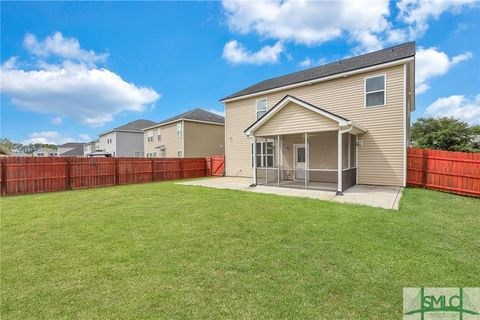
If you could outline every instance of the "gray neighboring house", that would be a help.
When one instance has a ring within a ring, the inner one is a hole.
[[[101,151],[110,154],[115,157],[144,157],[144,143],[143,139],[144,133],[142,129],[155,125],[155,122],[149,120],[139,119],[140,120],[133,121],[124,125],[105,132],[99,135],[99,141],[97,151]]]
[[[87,143],[83,145],[83,155],[86,156],[87,156],[93,153],[97,150],[97,147],[99,143],[99,139],[92,141]]]
[[[78,142],[70,142],[58,146],[58,155],[61,156],[83,156],[83,147],[84,143]]]
[[[52,149],[48,148],[41,148],[39,149],[34,151],[33,154],[34,157],[46,157],[57,156],[58,154],[57,150]],[[23,154],[22,155],[23,157]]]

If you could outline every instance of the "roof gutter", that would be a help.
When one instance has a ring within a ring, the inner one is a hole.
[[[414,56],[409,57],[373,66],[345,72],[340,73],[329,76],[301,82],[274,88],[253,93],[239,96],[228,99],[223,99],[219,101],[223,103],[231,102],[248,98],[266,94],[289,89],[317,83],[331,80],[357,74],[376,70],[388,67],[404,64],[407,62],[414,61]]]

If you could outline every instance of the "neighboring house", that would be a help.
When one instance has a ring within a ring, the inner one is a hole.
[[[90,154],[95,152],[97,150],[96,148],[98,144],[99,140],[98,139],[87,143],[83,145],[83,155],[86,156],[90,155]]]
[[[224,154],[224,141],[225,137],[224,126],[224,117],[218,115],[199,108],[197,108],[176,116],[144,129],[144,148],[146,157],[166,157],[170,158],[193,157],[204,157]]]
[[[415,42],[410,42],[397,46],[263,81],[224,98],[226,124],[225,167],[227,176],[253,177],[255,184],[315,189],[335,190],[339,193],[356,184],[406,186],[406,154],[409,140],[410,114],[415,109]]]
[[[83,156],[83,147],[84,143],[76,142],[70,142],[58,146],[58,155],[61,156]]]
[[[57,156],[58,154],[57,150],[52,149],[48,148],[41,148],[39,149],[34,151],[33,154],[34,157],[48,157]]]
[[[142,129],[153,125],[156,123],[148,120],[140,119],[110,130],[99,135],[98,149],[97,147],[95,151],[100,151],[106,154],[110,154],[115,157],[143,157],[144,153],[143,133]]]

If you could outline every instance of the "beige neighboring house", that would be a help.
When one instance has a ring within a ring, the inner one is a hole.
[[[34,151],[33,154],[34,157],[51,157],[56,156],[58,155],[58,151],[53,149],[47,148],[41,148],[39,149]]]
[[[143,133],[142,129],[153,125],[156,123],[149,120],[140,119],[128,123],[124,125],[105,132],[99,135],[98,143],[96,143],[96,150],[106,155],[110,155],[116,157],[143,157],[144,155]]]
[[[160,122],[159,123],[144,129],[144,148],[146,157],[164,157],[171,158],[194,157],[204,157],[224,154],[224,141],[225,137],[224,126],[224,117],[218,115],[199,108],[197,108]]]
[[[261,184],[309,189],[332,190],[340,194],[345,190],[356,184],[395,186],[406,186],[406,154],[409,141],[410,114],[415,108],[415,42],[410,42],[397,46],[263,81],[221,99],[225,106],[225,167],[227,176],[252,177],[255,185]]]
[[[83,147],[84,143],[78,142],[69,142],[58,146],[58,155],[61,156],[83,156]]]

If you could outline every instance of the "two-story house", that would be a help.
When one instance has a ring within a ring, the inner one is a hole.
[[[98,143],[96,143],[96,151],[100,151],[115,157],[144,157],[144,152],[143,133],[142,129],[154,125],[155,123],[149,120],[139,119],[100,134]]]
[[[86,156],[88,156],[98,150],[96,149],[99,143],[99,139],[97,139],[84,144],[83,147],[83,155]]]
[[[197,108],[164,120],[156,124],[144,129],[144,148],[146,157],[164,157],[171,158],[194,157],[204,157],[224,154],[224,141],[225,137],[224,126],[224,117],[218,115],[199,108]]]
[[[356,184],[406,186],[406,155],[409,142],[410,113],[415,109],[415,43],[412,42],[263,81],[221,99],[225,106],[225,167],[227,176],[252,177],[254,186],[260,184],[298,188],[332,190],[340,194],[348,188]]]

